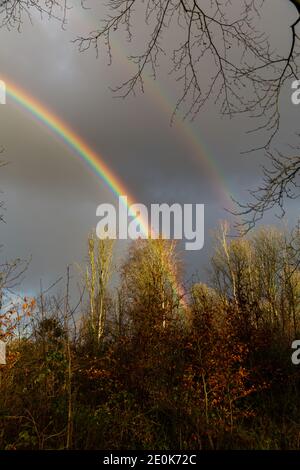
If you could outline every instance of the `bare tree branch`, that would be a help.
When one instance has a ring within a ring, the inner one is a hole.
[[[138,85],[143,91],[143,77],[147,70],[155,78],[161,58],[166,55],[167,41],[173,27],[177,28],[179,40],[170,55],[172,63],[172,72],[176,80],[182,84],[182,92],[175,107],[173,117],[180,108],[184,108],[184,116],[194,119],[208,100],[213,99],[219,106],[222,113],[231,117],[243,113],[254,118],[258,123],[251,132],[264,131],[267,137],[261,148],[268,149],[280,125],[279,97],[284,84],[289,79],[299,77],[299,39],[296,32],[300,19],[300,4],[298,0],[289,1],[295,6],[295,18],[291,26],[291,37],[289,50],[284,54],[273,51],[267,33],[260,30],[258,25],[264,0],[242,0],[238,2],[232,2],[228,0],[209,1],[191,0],[148,0],[143,7],[144,21],[151,33],[145,36],[142,53],[128,57],[136,66],[136,71],[130,78],[114,90],[123,97],[135,92]],[[108,4],[111,13],[104,22],[103,27],[75,40],[80,51],[85,51],[92,46],[98,51],[100,43],[107,47],[110,63],[112,59],[112,50],[111,39],[115,32],[123,27],[128,34],[128,40],[133,41],[137,23],[136,10],[140,11],[141,5],[134,0],[110,0]],[[203,71],[209,69],[209,78],[204,76]]]

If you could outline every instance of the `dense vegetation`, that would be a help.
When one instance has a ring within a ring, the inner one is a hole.
[[[88,245],[88,261],[79,302],[72,300],[69,270],[63,295],[59,296],[43,292],[35,299],[23,299],[21,304],[15,300],[13,306],[2,306],[1,320],[2,334],[8,345],[7,365],[0,367],[0,449],[226,449],[230,448],[265,449],[299,449],[300,429],[299,370],[291,361],[291,342],[300,337],[300,272],[298,268],[300,241],[299,229],[289,233],[270,228],[260,229],[247,238],[228,239],[224,225],[217,236],[215,252],[211,260],[209,285],[195,282],[183,289],[179,288],[182,272],[178,251],[174,243],[162,240],[140,240],[132,245],[123,266],[114,267],[113,242],[90,238]],[[119,287],[113,287],[110,278],[115,269],[120,273]]]

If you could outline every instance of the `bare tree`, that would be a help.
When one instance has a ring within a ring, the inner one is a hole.
[[[104,338],[107,319],[107,310],[108,284],[112,274],[112,261],[114,244],[113,240],[105,239],[97,239],[96,235],[92,234],[89,238],[88,243],[88,264],[86,271],[85,281],[89,299],[90,309],[90,315],[88,319],[88,325],[91,330],[93,340],[95,345],[100,345]]]
[[[240,220],[236,224],[243,233],[247,232],[255,226],[258,221],[262,219],[266,211],[277,209],[277,215],[281,218],[285,215],[286,211],[285,207],[287,200],[293,200],[300,197],[300,193],[299,189],[300,185],[299,179],[300,171],[300,157],[298,148],[294,155],[287,156],[278,151],[267,151],[267,155],[269,164],[262,167],[263,173],[263,179],[261,184],[256,188],[250,191],[251,200],[245,204],[239,203],[236,213],[240,216]]]
[[[11,29],[16,28],[20,31],[25,16],[31,21],[33,13],[37,13],[42,17],[46,16],[61,21],[63,26],[65,24],[67,9],[67,0],[0,0],[0,27],[5,27],[11,30]]]

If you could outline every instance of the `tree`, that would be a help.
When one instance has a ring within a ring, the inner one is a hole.
[[[212,261],[212,280],[223,301],[234,305],[238,314],[240,326],[246,334],[253,332],[263,324],[272,329],[275,327],[288,336],[297,334],[299,326],[299,231],[295,230],[290,234],[271,227],[265,227],[253,233],[252,237],[236,239],[229,242],[226,236],[229,229],[223,226],[218,237],[218,243]]]
[[[88,329],[90,330],[94,344],[100,345],[103,340],[105,331],[107,312],[107,300],[108,296],[107,287],[109,281],[112,273],[113,240],[104,239],[106,240],[98,239],[94,234],[89,237],[88,244],[88,265],[86,271],[86,284],[89,300],[89,317],[87,320]]]
[[[282,218],[286,212],[286,204],[287,200],[294,200],[300,198],[300,193],[299,189],[300,185],[299,181],[300,167],[300,157],[298,154],[300,147],[291,155],[287,156],[277,151],[268,151],[267,154],[269,165],[263,165],[263,179],[261,184],[256,188],[250,191],[251,201],[244,203],[237,203],[238,207],[235,213],[242,219],[236,224],[242,233],[246,233],[255,226],[258,221],[261,220],[266,212],[273,209],[277,209],[278,216]]]
[[[132,323],[134,331],[138,334],[147,335],[154,329],[159,331],[166,328],[169,325],[178,317],[181,307],[182,294],[179,289],[181,267],[175,250],[176,244],[167,240],[160,239],[156,240],[148,239],[150,240],[139,240],[132,247],[129,253],[128,262],[122,267],[123,288],[127,295],[128,315]]]

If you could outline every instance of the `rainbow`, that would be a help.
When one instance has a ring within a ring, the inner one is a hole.
[[[203,138],[195,129],[191,123],[177,110],[172,123],[185,142],[192,152],[192,158],[197,164],[201,163],[209,174],[214,185],[215,190],[223,204],[225,209],[234,210],[235,206],[233,201],[234,197],[225,176],[219,167],[218,163],[204,143]],[[166,88],[161,85],[158,80],[154,79],[145,73],[142,78],[147,87],[147,91],[151,94],[158,107],[170,118],[173,114],[174,110],[174,104]],[[114,49],[113,54],[122,65],[128,69],[130,73],[136,72],[134,63],[129,60],[125,51],[120,42],[114,38],[111,38],[111,44]],[[85,25],[89,30],[96,31],[98,27],[95,21],[95,16],[92,16],[89,9],[84,10],[84,11],[74,8],[73,14],[77,15],[78,22]]]
[[[117,177],[108,167],[101,156],[97,153],[77,134],[73,131],[69,125],[64,122],[51,111],[22,89],[2,75],[2,80],[5,85],[6,90],[6,95],[10,97],[18,106],[27,111],[41,124],[45,126],[49,129],[68,147],[79,156],[80,160],[86,164],[108,187],[117,197],[124,195],[128,196],[126,205],[129,211],[131,206],[134,202],[134,198],[127,189]],[[170,280],[172,285],[175,286],[175,290],[183,300],[183,288],[178,284],[174,273]],[[148,226],[148,221],[143,220],[141,216],[138,219],[141,229],[144,234],[150,233],[150,238],[152,234]],[[184,301],[181,302],[185,305]]]

